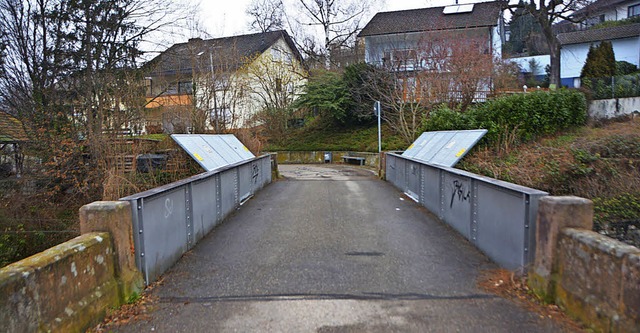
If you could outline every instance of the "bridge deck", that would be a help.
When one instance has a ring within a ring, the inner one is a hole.
[[[377,332],[400,331],[404,332],[481,331],[504,332],[557,332],[563,330],[557,324],[528,311],[511,302],[483,292],[476,287],[476,279],[482,270],[497,267],[464,239],[389,184],[377,179],[371,172],[360,168],[332,166],[296,166],[280,165],[280,171],[288,179],[275,182],[260,192],[179,261],[163,278],[162,283],[153,290],[159,302],[148,320],[134,322],[115,331],[223,332],[227,331],[248,332]]]

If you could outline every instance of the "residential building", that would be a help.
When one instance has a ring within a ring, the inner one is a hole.
[[[403,88],[403,99],[420,100],[427,98],[437,101],[449,100],[464,90],[473,90],[470,97],[461,95],[460,99],[470,99],[477,101],[485,97],[474,96],[476,91],[487,91],[491,88],[490,75],[491,67],[494,57],[501,57],[504,31],[501,2],[484,2],[482,3],[456,5],[377,13],[358,35],[360,42],[364,42],[364,54],[365,62],[386,68],[395,73],[399,83]],[[454,81],[462,74],[466,75],[477,70],[477,77],[466,80],[467,87],[462,87]],[[475,82],[473,89],[469,89],[468,85],[471,81]],[[469,67],[462,70],[462,66]]]
[[[259,125],[260,121],[256,116],[260,111],[270,108],[285,108],[300,94],[306,79],[306,73],[301,56],[287,31],[276,31],[204,40],[199,38],[194,38],[185,43],[175,44],[152,60],[146,66],[148,73],[146,78],[147,90],[146,120],[148,130],[170,132],[214,131],[219,132]]]
[[[483,48],[492,54],[500,56],[504,31],[501,6],[501,2],[483,2],[483,3],[456,5],[377,13],[367,25],[363,28],[358,37],[364,40],[365,50],[365,61],[370,64],[417,69],[426,66],[429,55],[424,52],[424,45],[432,40],[445,40],[449,43],[458,43],[461,39],[481,39]]]
[[[571,87],[580,87],[580,73],[585,63],[590,46],[598,44],[603,41],[611,41],[616,61],[626,61],[635,65],[640,66],[640,0],[598,0],[575,12],[573,16],[580,20],[580,24],[567,21],[560,22],[554,26],[559,41],[561,45],[560,74],[562,86]],[[548,54],[532,57],[519,57],[511,59],[520,65],[524,72],[530,72],[529,63],[533,58],[538,64],[538,70],[532,74],[541,79],[544,74],[541,70],[550,63]],[[606,21],[621,21],[616,24],[607,24]]]
[[[598,44],[603,41],[611,41],[616,61],[625,61],[635,65],[640,65],[640,0],[599,0],[577,12],[573,15],[584,18],[581,24],[563,23],[565,32],[557,34],[561,45],[561,85],[571,87],[580,87],[580,73],[585,63],[590,46]],[[607,21],[623,21],[615,25],[601,24]],[[565,25],[571,25],[573,29],[568,29]]]

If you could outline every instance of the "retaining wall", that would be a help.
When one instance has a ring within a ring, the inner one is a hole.
[[[358,152],[336,151],[279,151],[277,154],[277,164],[316,164],[325,163],[325,153],[331,153],[332,156],[331,163],[343,162],[342,156],[346,156],[361,157],[365,158],[365,165],[372,167],[378,168],[379,164],[379,153]]]
[[[605,119],[616,118],[640,112],[640,97],[631,97],[627,98],[618,98],[612,99],[594,100],[589,103],[588,110],[589,116],[594,119]]]

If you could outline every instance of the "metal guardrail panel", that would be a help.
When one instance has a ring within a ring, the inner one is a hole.
[[[217,177],[211,177],[204,180],[192,183],[193,219],[195,238],[195,242],[199,241],[215,227],[217,223],[217,215],[218,217],[216,201],[218,200],[217,195]]]
[[[421,201],[420,195],[421,191],[421,168],[419,163],[414,163],[408,162],[406,165],[407,170],[406,185],[406,193],[415,200],[419,202]]]
[[[247,199],[252,195],[252,184],[253,180],[252,173],[252,169],[255,165],[254,163],[250,163],[241,166],[238,168],[239,174],[238,178],[239,190],[239,201],[242,202]]]
[[[440,213],[440,207],[442,203],[442,197],[438,189],[439,189],[441,180],[440,171],[439,169],[425,165],[422,165],[423,185],[423,194],[421,197],[421,202],[427,209],[436,214],[441,218]]]
[[[402,191],[420,189],[420,203],[464,236],[497,263],[508,269],[525,269],[532,262],[535,249],[535,223],[539,199],[547,195],[545,192],[447,167],[426,163],[422,161],[391,153],[386,155],[386,179]],[[413,165],[420,165],[420,178],[415,175]]]
[[[143,275],[148,279],[155,279],[172,266],[180,257],[184,253],[189,249],[188,242],[188,232],[185,223],[177,223],[176,220],[185,220],[186,216],[185,193],[185,187],[183,186],[158,196],[141,199],[142,217],[144,224],[142,236],[143,236],[145,247],[138,255],[144,259],[144,265],[142,268]]]
[[[523,266],[527,263],[523,257],[527,255],[528,249],[525,245],[525,237],[528,232],[527,215],[522,213],[526,211],[527,199],[525,194],[511,191],[506,191],[487,184],[480,184],[477,190],[478,206],[477,219],[483,222],[478,230],[475,244],[490,257],[495,258],[496,263],[506,267],[516,267]],[[500,209],[495,209],[496,204],[500,204]],[[494,240],[502,240],[497,242]]]
[[[472,194],[471,192],[472,180],[465,177],[444,173],[443,181],[444,187],[442,190],[444,200],[441,209],[441,214],[444,220],[446,221],[466,238],[471,240],[471,228],[470,224],[471,216],[471,200]]]
[[[239,203],[238,192],[238,172],[236,168],[224,171],[220,175],[221,188],[228,189],[233,189],[231,190],[223,191],[221,194],[221,211],[223,216],[225,216],[232,212]]]
[[[243,193],[254,193],[266,185],[271,181],[271,163],[269,154],[233,164],[216,170],[191,177],[166,185],[120,199],[131,203],[136,261],[137,266],[143,274],[147,285],[152,282],[168,269],[185,253],[239,205],[240,185]]]

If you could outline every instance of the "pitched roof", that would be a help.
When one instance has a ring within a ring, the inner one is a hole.
[[[22,126],[22,124],[19,120],[4,112],[0,110],[0,143],[7,143],[24,142],[29,140]]]
[[[563,45],[577,44],[625,38],[636,37],[640,36],[640,23],[632,24],[611,27],[596,29],[591,29],[565,33],[561,33],[557,35],[559,42]]]
[[[491,2],[475,3],[472,12],[452,14],[443,14],[445,7],[436,7],[377,13],[365,27],[360,32],[359,37],[414,32],[468,28],[496,26],[501,13],[501,2]]]
[[[197,38],[191,39],[185,43],[175,44],[165,51],[150,61],[146,66],[152,69],[154,73],[191,73],[192,69],[203,68],[210,69],[209,65],[216,66],[218,64],[210,64],[210,54],[215,54],[226,53],[232,58],[230,62],[224,65],[226,69],[234,70],[245,64],[246,60],[264,52],[281,38],[286,42],[293,52],[295,57],[302,62],[302,57],[288,33],[284,30],[234,36],[204,40]],[[194,66],[194,58],[199,60],[198,66]]]
[[[614,6],[626,2],[632,2],[629,0],[598,0],[593,2],[592,2],[581,8],[572,13],[571,17],[572,16],[576,18],[583,17],[590,17],[611,9],[614,9]]]

